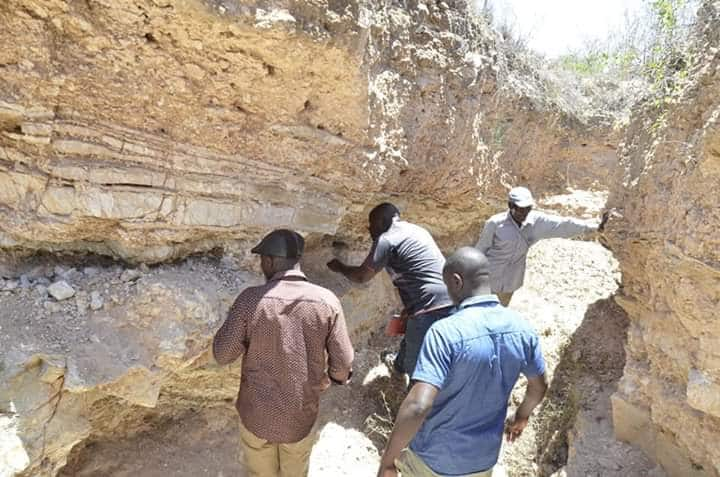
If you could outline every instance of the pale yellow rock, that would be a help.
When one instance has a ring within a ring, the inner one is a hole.
[[[23,249],[86,250],[136,261],[157,261],[224,246],[231,240],[257,240],[271,227],[284,226],[352,241],[365,236],[366,213],[374,203],[390,198],[401,203],[411,219],[428,225],[440,238],[479,230],[485,217],[503,202],[508,184],[519,181],[541,191],[558,192],[570,182],[584,187],[604,178],[614,153],[606,147],[618,138],[605,123],[595,130],[554,102],[526,96],[543,88],[534,77],[508,79],[493,32],[458,3],[443,9],[407,9],[398,5],[349,3],[340,13],[327,0],[234,8],[197,0],[157,4],[134,0],[124,3],[102,2],[92,9],[76,9],[61,1],[8,0],[0,7],[2,64],[33,64],[33,68],[3,67],[2,89],[15,92],[0,104],[0,160],[28,166],[21,172],[41,184],[40,203],[24,203],[23,184],[1,188],[0,230]],[[45,42],[48,27],[58,32],[58,43]],[[554,170],[566,170],[573,163],[574,177],[563,177]],[[407,33],[411,26],[430,33],[415,37]],[[542,158],[544,168],[523,158]],[[147,28],[138,32],[139,11]],[[482,100],[494,91],[493,101]]]
[[[22,208],[28,205],[31,197],[43,190],[46,185],[42,178],[28,174],[0,170],[0,203],[11,206]]]
[[[98,386],[98,389],[105,392],[109,395],[115,396],[123,399],[129,403],[140,406],[152,408],[157,405],[158,400],[162,384],[162,377],[160,374],[151,372],[145,368],[136,367],[128,369],[126,373],[118,380],[107,385]]]
[[[654,457],[656,453],[656,436],[651,421],[650,410],[642,407],[631,404],[617,394],[611,398],[613,414],[613,421],[615,434],[618,439],[635,444],[640,447],[650,456]]]
[[[687,392],[688,403],[694,408],[720,418],[720,385],[703,372],[695,369],[691,369],[688,377]]]
[[[76,192],[74,188],[70,187],[63,187],[51,186],[46,189],[41,198],[41,202],[44,210],[51,214],[64,215],[71,214],[76,208]]]
[[[716,123],[720,102],[720,82],[716,74],[720,59],[708,57],[693,70],[691,78],[678,101],[668,106],[667,123],[653,135],[642,134],[642,124],[651,124],[655,117],[649,109],[640,109],[629,126],[621,160],[622,171],[610,196],[608,206],[617,207],[622,217],[609,223],[607,236],[622,266],[624,290],[617,301],[627,310],[632,322],[628,338],[626,369],[613,404],[616,431],[619,437],[644,448],[672,476],[720,476],[720,387],[716,378],[720,371],[718,310],[720,302],[720,218],[716,191],[720,190],[720,175],[716,174],[720,133]],[[713,44],[720,42],[720,3],[705,1],[698,20],[702,28],[701,41]]]

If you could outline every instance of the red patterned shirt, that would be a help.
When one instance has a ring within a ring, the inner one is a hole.
[[[244,426],[258,437],[274,443],[290,443],[299,441],[309,434],[317,418],[320,393],[329,386],[328,372],[335,379],[342,381],[347,380],[353,358],[353,350],[339,300],[331,291],[311,283],[300,270],[291,270],[274,275],[266,284],[245,289],[236,299],[225,322],[214,337],[213,353],[218,364],[227,364],[244,355],[240,388],[236,406]]]

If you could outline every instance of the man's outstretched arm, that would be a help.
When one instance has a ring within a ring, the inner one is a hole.
[[[335,272],[340,273],[350,280],[356,283],[364,283],[372,279],[387,264],[391,247],[389,243],[381,237],[381,238],[374,242],[372,247],[367,257],[361,265],[357,266],[346,265],[336,258],[327,263],[329,269]]]
[[[409,444],[422,425],[427,415],[430,411],[439,389],[431,384],[418,381],[413,386],[399,409],[391,436],[382,457],[378,477],[393,477],[397,475],[397,470],[395,466],[395,461]]]
[[[378,272],[365,263],[358,266],[352,266],[343,263],[337,259],[334,259],[327,263],[327,267],[334,272],[340,273],[350,280],[356,283],[365,283],[372,279]]]
[[[600,224],[571,217],[564,217],[542,213],[540,213],[534,225],[534,234],[538,239],[557,238],[571,238],[599,231],[601,231]]]

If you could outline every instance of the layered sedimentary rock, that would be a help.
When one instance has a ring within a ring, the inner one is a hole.
[[[463,2],[411,2],[406,6],[374,2],[237,2],[233,0],[139,0],[74,2],[57,0],[9,0],[0,5],[0,140],[0,244],[20,249],[87,250],[135,261],[157,262],[249,239],[274,226],[291,226],[305,233],[353,239],[364,233],[365,212],[378,199],[391,197],[443,237],[479,224],[488,211],[486,206],[502,196],[507,186],[519,182],[550,191],[572,183],[584,186],[599,178],[596,173],[615,158],[605,130],[596,133],[543,96],[542,83],[520,72],[497,46],[492,32],[472,15]]]
[[[11,266],[0,262],[0,345],[0,470],[35,476],[55,474],[72,450],[94,440],[135,433],[157,418],[171,418],[193,406],[229,406],[237,386],[237,373],[205,368],[204,354],[233,294],[258,277],[247,272],[246,247],[273,227],[293,227],[307,236],[306,271],[339,295],[355,333],[384,317],[397,302],[386,277],[359,289],[328,273],[323,264],[335,255],[360,261],[358,249],[367,247],[366,213],[379,200],[394,200],[411,220],[424,224],[448,247],[464,243],[503,199],[508,186],[523,182],[540,194],[604,180],[604,169],[614,161],[614,144],[604,124],[597,130],[543,97],[543,84],[497,44],[494,34],[459,1],[394,3],[377,1],[95,0],[6,0],[0,7],[0,248],[18,257],[31,252],[89,252],[134,262],[157,263],[219,248],[240,259],[230,269],[191,261],[126,276],[106,263],[98,271],[38,270],[21,261]],[[47,295],[47,285],[64,280],[76,294],[59,303]]]
[[[640,111],[629,128],[627,141],[622,149],[623,181],[610,197],[611,205],[617,206],[624,217],[611,226],[613,248],[622,265],[624,286],[618,300],[631,317],[625,374],[613,401],[616,435],[640,446],[673,476],[720,476],[720,352],[720,206],[720,99],[720,3],[707,1],[700,12],[702,35],[697,66],[692,70],[689,84],[663,116],[648,110]]]

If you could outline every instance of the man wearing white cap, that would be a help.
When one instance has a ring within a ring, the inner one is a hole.
[[[486,222],[476,246],[490,261],[490,277],[493,293],[497,295],[503,305],[508,306],[514,292],[522,286],[525,272],[527,253],[530,247],[542,239],[553,238],[569,238],[598,231],[602,232],[609,215],[604,213],[599,224],[592,224],[582,220],[547,214],[531,210],[535,203],[530,191],[524,187],[516,187],[510,190],[508,198],[509,211],[494,215]]]

